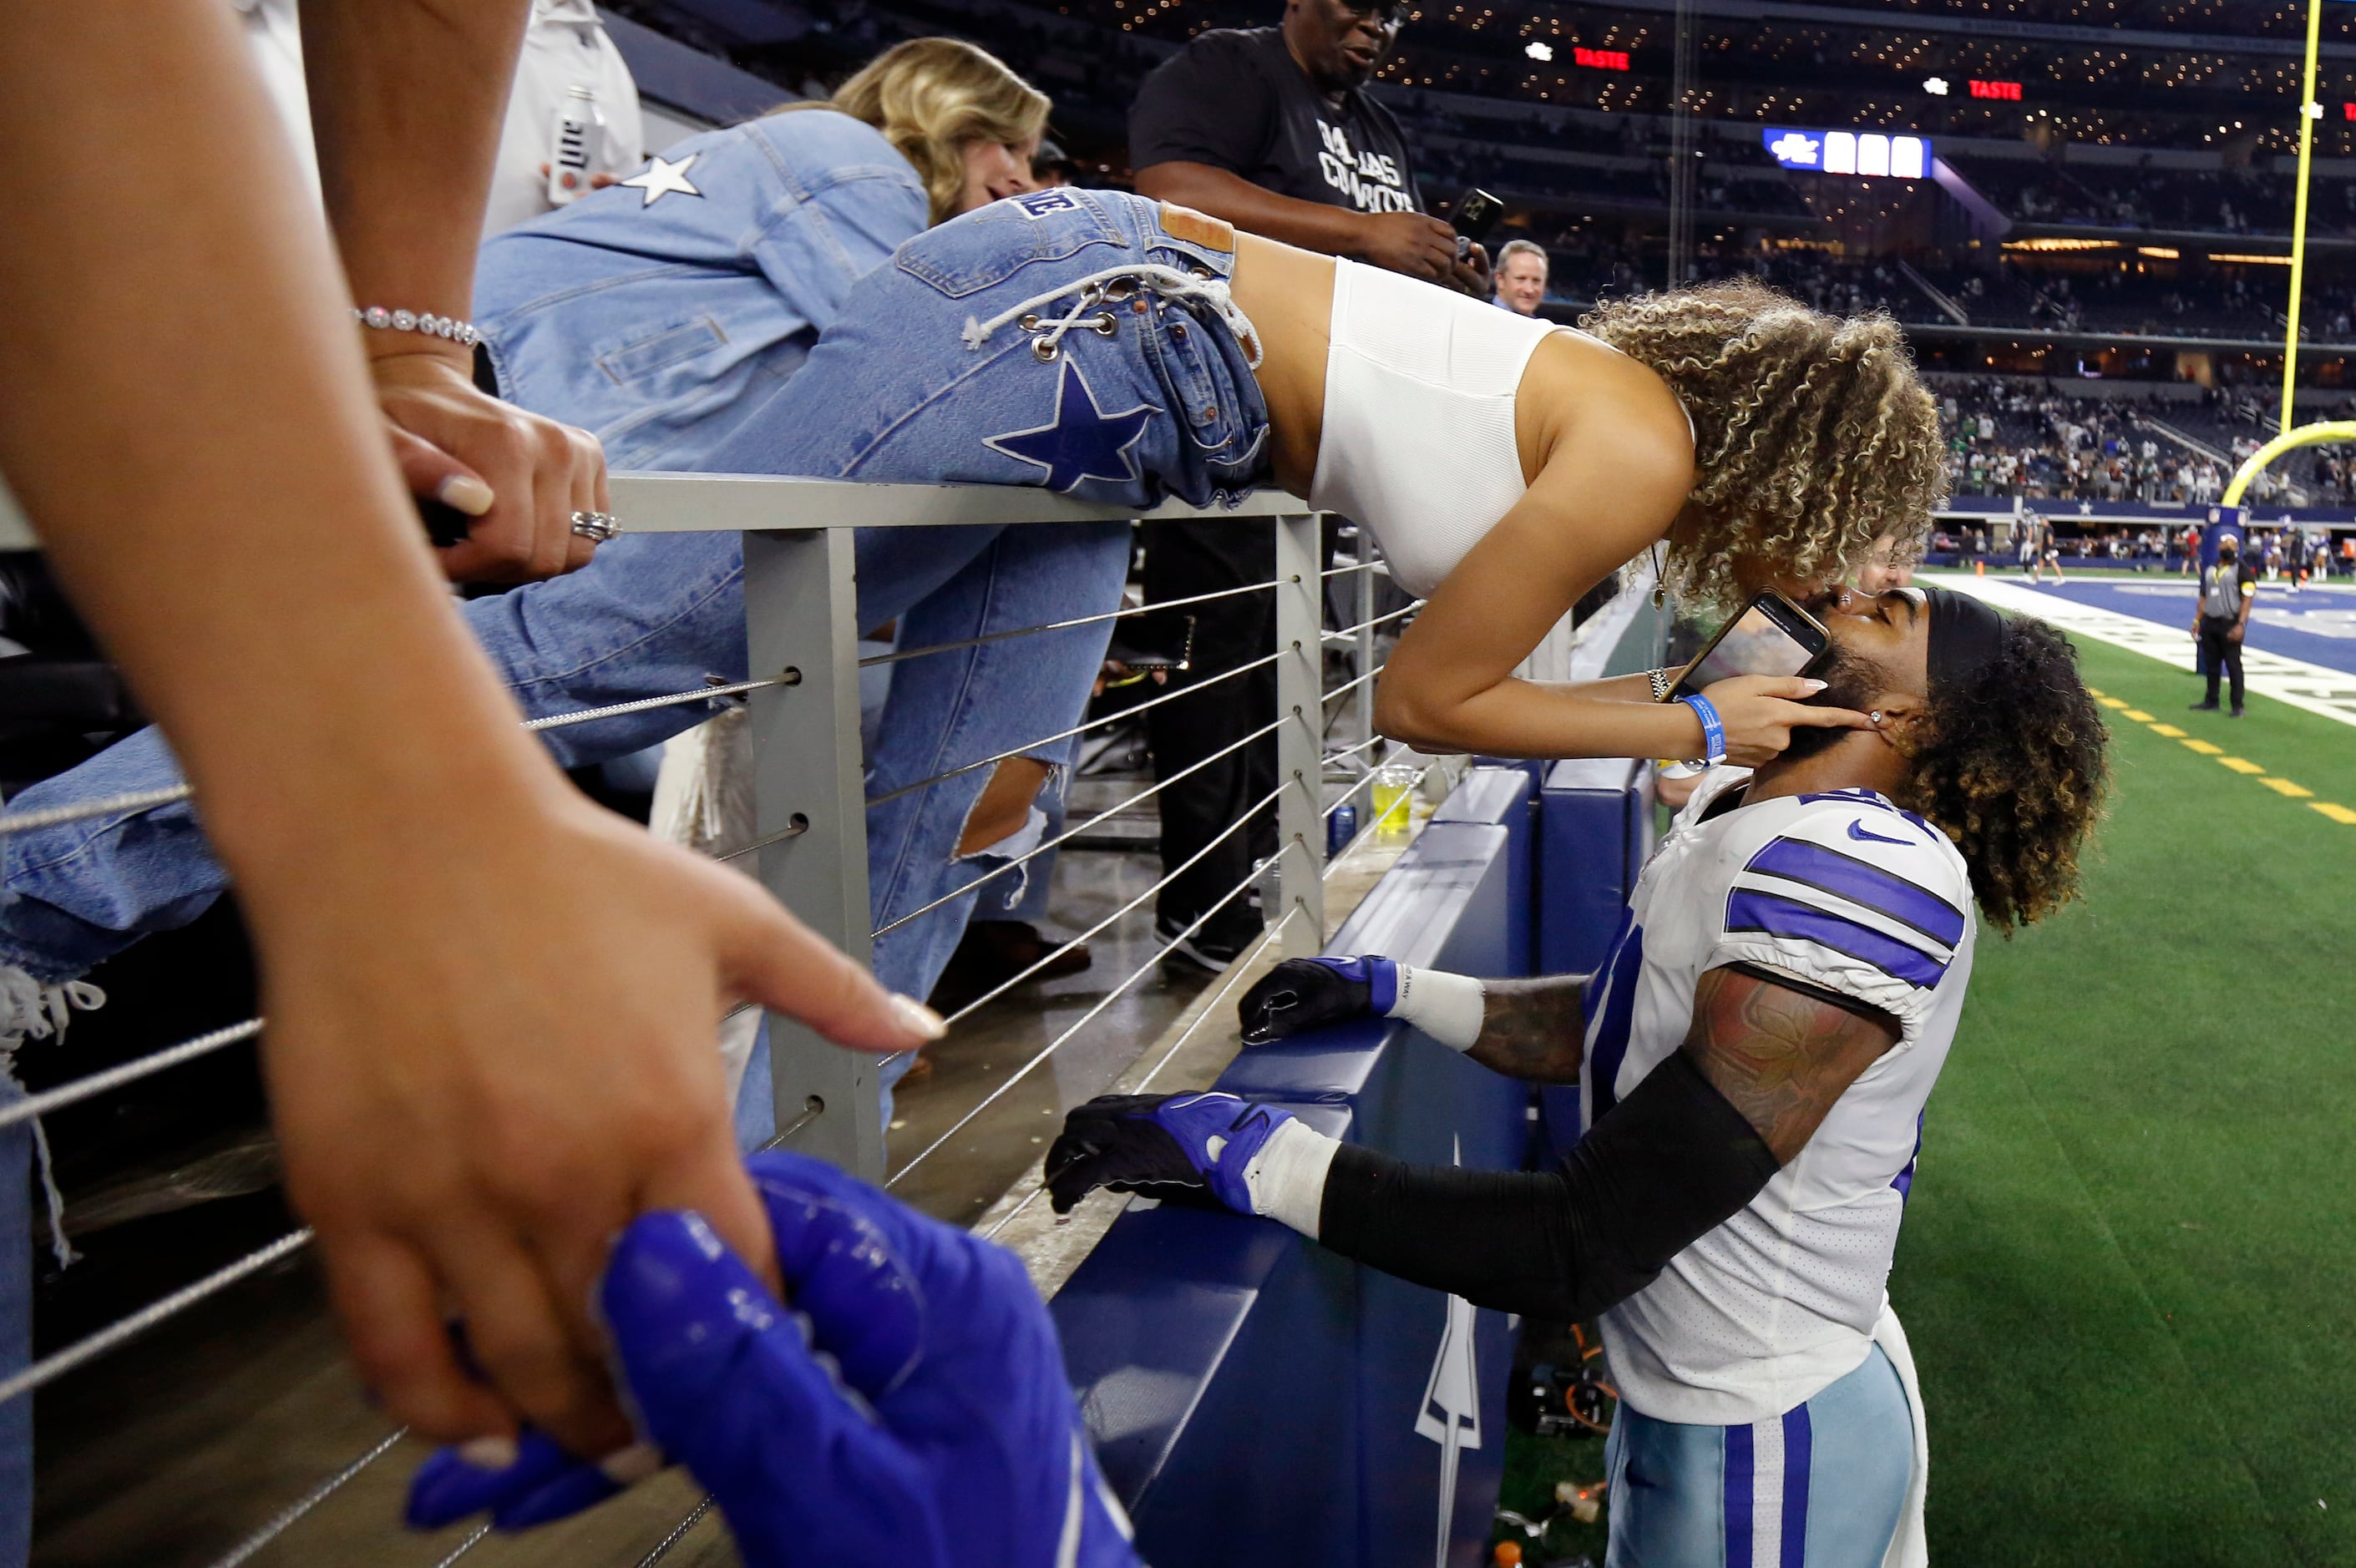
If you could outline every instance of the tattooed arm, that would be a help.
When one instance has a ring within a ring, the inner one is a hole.
[[[1897,1040],[1895,1023],[1791,977],[1740,965],[1709,971],[1699,983],[1688,1040],[1592,1127],[1556,1170],[1526,1174],[1415,1166],[1354,1145],[1308,1148],[1321,1158],[1271,1161],[1269,1169],[1316,1191],[1254,1193],[1254,1211],[1276,1215],[1346,1256],[1489,1307],[1576,1320],[1603,1310],[1648,1285],[1676,1255],[1751,1201],[1802,1148],[1847,1086]],[[1535,1037],[1567,1038],[1576,1065],[1578,997],[1566,980],[1519,983],[1522,995],[1502,1010],[1493,992],[1482,1043],[1536,1054]],[[1519,1011],[1538,1015],[1525,1029],[1498,1024]],[[1307,1147],[1321,1136],[1301,1129],[1290,1141]]]
[[[1501,1074],[1533,1082],[1558,1083],[1576,1083],[1580,1070],[1585,1029],[1583,997],[1589,976],[1567,975],[1482,982],[1485,995],[1479,1038],[1466,1054]]]
[[[1692,1023],[1682,1048],[1705,1077],[1749,1122],[1782,1166],[1795,1157],[1847,1087],[1899,1040],[1899,1025],[1887,1015],[1800,981],[1745,964],[1706,972],[1697,986]]]

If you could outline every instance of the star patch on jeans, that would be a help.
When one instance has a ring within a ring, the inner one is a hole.
[[[1077,365],[1066,357],[1062,364],[1054,414],[1047,424],[984,438],[985,446],[1047,471],[1040,485],[1051,490],[1068,493],[1086,478],[1124,483],[1137,481],[1142,475],[1130,449],[1141,438],[1151,418],[1163,411],[1144,403],[1125,411],[1108,414],[1101,410]]]

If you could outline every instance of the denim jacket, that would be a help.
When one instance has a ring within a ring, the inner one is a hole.
[[[873,128],[834,111],[813,110],[774,115],[679,143],[626,184],[606,188],[491,239],[478,255],[475,315],[505,397],[525,408],[584,427],[599,436],[615,468],[691,469],[745,422],[799,367],[855,281],[927,226],[927,196],[912,165]]]

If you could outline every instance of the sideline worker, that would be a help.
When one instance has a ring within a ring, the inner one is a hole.
[[[2190,707],[2195,712],[2218,710],[2221,670],[2230,674],[2231,717],[2243,717],[2244,702],[2243,648],[2245,629],[2254,601],[2256,572],[2240,559],[2239,543],[2233,535],[2220,537],[2216,565],[2202,569],[2198,607],[2192,631],[2201,646],[2206,677],[2206,697]]]

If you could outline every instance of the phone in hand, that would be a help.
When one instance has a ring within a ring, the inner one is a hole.
[[[1805,676],[1823,663],[1832,642],[1823,624],[1783,594],[1771,590],[1762,592],[1720,630],[1682,672],[1664,701],[1674,701],[1697,693],[1717,681],[1745,675]]]
[[[1467,190],[1458,202],[1451,225],[1458,235],[1460,257],[1468,256],[1472,246],[1485,243],[1504,216],[1504,201],[1495,195],[1476,187]]]

